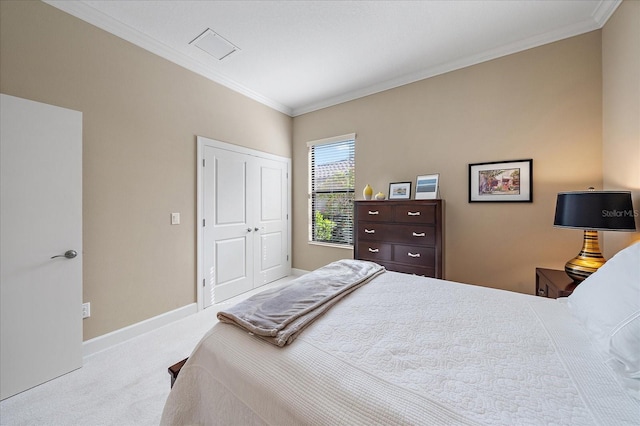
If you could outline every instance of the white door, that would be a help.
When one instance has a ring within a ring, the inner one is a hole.
[[[205,307],[222,301],[253,288],[253,213],[256,207],[256,202],[251,186],[247,183],[253,180],[254,166],[252,157],[221,149],[205,146],[204,151],[205,165],[203,175],[206,187],[203,194],[204,212],[204,244],[203,251],[205,266]]]
[[[253,236],[256,241],[254,245],[255,272],[254,287],[277,280],[289,274],[288,233],[288,183],[287,179],[288,167],[284,162],[260,158],[258,162],[259,172],[259,192],[256,197],[260,200],[259,209],[255,218],[257,225],[254,229],[257,233]]]
[[[203,307],[207,307],[286,276],[290,273],[289,247],[290,243],[288,161],[275,156],[268,158],[268,154],[256,155],[256,151],[198,137],[200,153],[203,161],[199,187],[203,231],[199,238],[200,260],[203,288]]]
[[[0,295],[1,303],[0,316],[0,392],[3,399],[76,369],[82,365],[82,113],[6,95],[0,95],[0,161],[1,178],[0,182],[1,234],[0,261],[1,268]]]

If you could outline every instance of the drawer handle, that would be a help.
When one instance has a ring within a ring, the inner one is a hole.
[[[368,250],[369,252],[374,253],[378,253],[379,251],[379,249],[375,248],[377,249],[370,248],[369,246]]]
[[[425,237],[426,234],[424,232],[420,233],[413,232],[412,235],[415,237]]]
[[[407,215],[410,216],[420,216],[420,211],[414,212],[409,211],[408,213],[407,211]]]
[[[370,230],[365,228],[364,231],[364,232],[369,234],[373,234],[375,233],[375,229]]]
[[[371,215],[378,215],[379,213],[379,211],[368,211],[368,214]]]
[[[416,254],[409,252],[408,251],[408,256],[414,258],[418,258],[420,257],[420,253],[416,253]]]

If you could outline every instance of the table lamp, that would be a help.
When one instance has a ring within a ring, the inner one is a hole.
[[[636,231],[632,200],[630,191],[601,191],[589,190],[587,191],[565,192],[558,193],[555,214],[554,226],[584,230],[583,247],[579,254],[565,264],[565,272],[577,283],[581,282],[594,272],[606,262],[600,251],[598,239],[598,231]]]

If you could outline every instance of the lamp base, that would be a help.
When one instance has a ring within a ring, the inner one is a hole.
[[[600,268],[606,261],[600,251],[598,239],[598,231],[586,230],[584,232],[583,246],[578,256],[568,261],[565,265],[565,272],[578,284]]]

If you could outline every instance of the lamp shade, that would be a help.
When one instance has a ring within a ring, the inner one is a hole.
[[[632,231],[636,230],[632,200],[630,191],[577,191],[575,192],[564,192],[558,193],[557,198],[554,226],[587,230],[618,231]]]

